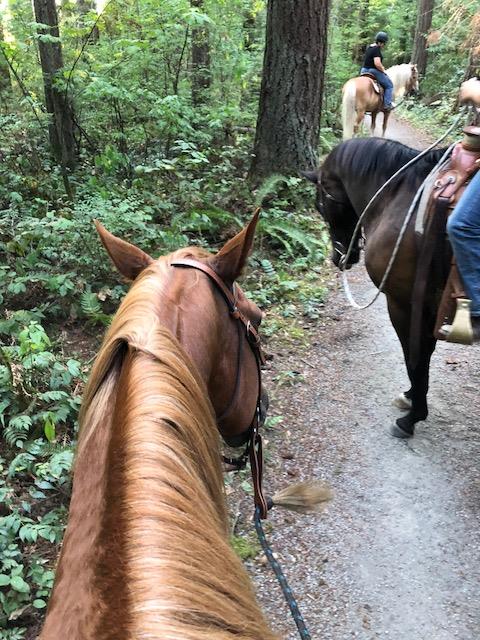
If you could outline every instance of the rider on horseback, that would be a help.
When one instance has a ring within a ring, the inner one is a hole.
[[[393,90],[393,83],[386,73],[385,68],[382,63],[383,58],[382,51],[388,41],[388,34],[380,30],[375,37],[375,42],[371,44],[367,47],[362,68],[360,74],[369,73],[375,77],[384,89],[384,110],[389,111],[397,106],[392,102]]]
[[[466,292],[471,301],[470,312],[474,341],[480,341],[480,168],[474,176],[448,220],[447,230],[455,255],[457,266],[460,272]],[[470,103],[480,113],[480,80],[472,79],[462,84],[460,95],[460,103]],[[449,324],[442,328],[447,334],[451,329]]]

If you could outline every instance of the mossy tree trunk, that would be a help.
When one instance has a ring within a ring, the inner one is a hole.
[[[195,106],[206,102],[209,90],[211,86],[211,61],[210,52],[209,29],[207,23],[193,27],[191,38],[192,84],[192,101]],[[203,11],[203,0],[191,0],[191,5],[201,11]]]
[[[434,5],[434,0],[418,0],[418,9],[414,40],[412,59],[412,63],[416,64],[420,76],[425,76],[427,65],[428,52],[427,47],[427,39],[428,33],[431,27]]]
[[[58,20],[55,0],[34,0],[35,21],[45,26],[38,27],[40,60],[42,69],[46,108],[51,117],[49,128],[49,138],[52,152],[62,169],[66,181],[67,179],[67,171],[75,169],[76,161],[76,153],[75,146],[73,108],[63,83],[57,83],[56,79],[63,68],[63,60],[62,49],[59,35]]]
[[[5,102],[8,97],[11,93],[12,86],[11,81],[9,65],[5,56],[3,46],[0,50],[0,104]],[[0,17],[0,47],[4,39],[3,26],[1,22],[1,15]]]
[[[267,12],[266,41],[254,150],[249,176],[254,183],[273,173],[297,174],[299,170],[316,167],[322,96],[327,48],[327,32],[330,0],[269,0]]]

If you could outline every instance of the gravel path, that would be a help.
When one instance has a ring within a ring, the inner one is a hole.
[[[270,373],[271,414],[284,416],[283,423],[269,432],[266,486],[279,487],[299,478],[326,478],[333,488],[336,497],[323,516],[298,516],[279,511],[272,513],[270,540],[281,561],[314,639],[333,640],[388,640],[477,640],[480,636],[480,471],[480,407],[478,389],[480,348],[440,344],[433,357],[429,420],[418,424],[415,437],[407,443],[393,439],[387,429],[400,412],[390,404],[393,398],[408,387],[402,354],[382,300],[362,313],[351,309],[346,304],[337,274],[331,274],[332,291],[320,322],[304,324],[312,345],[302,353],[277,348]],[[271,570],[257,561],[249,564],[261,604],[281,637],[289,640],[298,637]],[[412,129],[394,120],[388,134],[414,146],[424,147],[428,140],[419,140]],[[361,266],[351,271],[354,291],[366,297],[374,290]],[[274,381],[280,372],[295,371],[298,383],[287,388]]]

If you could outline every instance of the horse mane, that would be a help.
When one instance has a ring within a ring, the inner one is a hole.
[[[105,640],[116,638],[181,638],[186,640],[273,639],[256,602],[247,574],[228,543],[228,514],[224,494],[218,431],[206,389],[194,365],[177,340],[159,321],[155,312],[165,293],[165,281],[170,260],[191,256],[200,259],[208,255],[203,249],[181,249],[150,264],[137,279],[122,303],[105,338],[86,388],[81,412],[76,474],[85,475],[85,458],[105,455],[103,510],[97,516],[100,521],[93,582],[96,615],[88,633],[67,633],[67,621],[63,620],[65,637]],[[98,450],[98,442],[106,442],[107,453]],[[98,436],[108,431],[109,439]],[[90,504],[99,504],[98,496]]]
[[[329,155],[326,161],[330,167],[330,162],[335,163],[337,174],[354,176],[358,179],[366,178],[375,175],[383,182],[408,162],[417,156],[421,151],[409,147],[397,141],[373,137],[371,138],[358,138],[347,140],[338,145]],[[414,187],[425,178],[444,153],[447,148],[439,148],[429,152],[401,174],[393,186],[396,189],[401,182],[409,186]]]
[[[394,93],[398,87],[403,86],[407,83],[411,76],[412,72],[412,66],[408,63],[404,63],[402,64],[394,65],[385,70],[392,81],[394,85]]]

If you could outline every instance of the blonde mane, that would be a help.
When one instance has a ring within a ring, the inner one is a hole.
[[[174,336],[161,325],[155,313],[163,295],[167,267],[172,259],[188,255],[205,256],[204,251],[187,249],[152,263],[140,276],[124,300],[108,332],[85,391],[69,525],[59,565],[58,579],[41,639],[76,640],[158,639],[167,640],[268,640],[274,638],[259,610],[246,572],[228,543],[228,515],[224,496],[218,432],[206,390],[194,366]],[[88,500],[88,508],[78,506],[80,499]],[[68,616],[70,606],[79,617]]]
[[[387,69],[386,72],[393,84],[393,94],[394,100],[396,100],[403,97],[412,75],[412,65],[409,63],[403,63],[405,64],[395,65]]]

